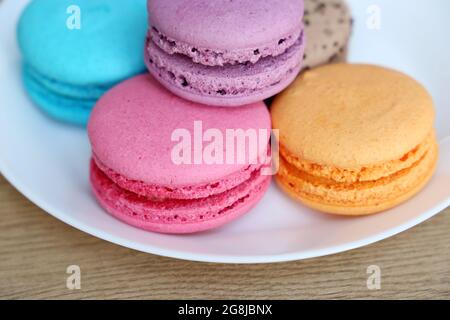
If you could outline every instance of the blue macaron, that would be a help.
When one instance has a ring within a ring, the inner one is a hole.
[[[97,100],[114,85],[146,70],[143,54],[147,27],[146,0],[34,0],[26,7],[19,21],[17,33],[19,46],[23,56],[23,76],[25,89],[34,103],[52,117],[59,120],[84,126],[87,122],[92,108]]]

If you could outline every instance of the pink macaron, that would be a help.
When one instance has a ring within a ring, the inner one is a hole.
[[[172,92],[186,99],[205,104],[219,106],[238,106],[260,101],[278,93],[288,86],[296,77],[302,66],[305,43],[302,20],[304,7],[303,0],[245,0],[223,1],[199,0],[148,0],[148,7],[150,28],[148,34],[145,53],[147,67],[154,77]]]
[[[269,147],[271,123],[268,111],[262,102],[251,104],[241,108],[216,108],[184,100],[170,93],[149,75],[141,75],[119,84],[102,97],[94,108],[87,128],[93,152],[90,170],[92,189],[101,206],[112,215],[133,226],[151,231],[165,233],[192,233],[219,227],[247,213],[262,197],[271,181],[270,170]]]

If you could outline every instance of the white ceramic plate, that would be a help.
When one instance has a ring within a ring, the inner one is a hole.
[[[0,171],[16,188],[37,205],[60,220],[94,236],[134,249],[160,255],[190,260],[231,263],[252,263],[275,262],[311,258],[340,252],[367,245],[394,235],[418,224],[438,213],[450,205],[450,67],[450,44],[447,40],[450,21],[447,16],[450,11],[450,0],[432,0],[425,3],[421,0],[355,0],[351,2],[356,21],[350,56],[351,61],[377,63],[397,68],[410,74],[422,82],[431,92],[435,99],[437,107],[437,126],[441,147],[440,161],[436,175],[424,191],[405,204],[383,214],[355,219],[335,217],[314,212],[291,200],[279,191],[276,186],[272,186],[263,201],[251,212],[240,220],[218,230],[189,236],[173,236],[150,233],[133,228],[111,217],[102,210],[91,195],[88,180],[89,143],[84,130],[54,122],[45,117],[30,103],[22,89],[20,75],[20,58],[15,39],[15,26],[20,12],[27,1],[7,0],[0,5],[0,112]],[[367,27],[368,12],[376,12],[379,7],[381,15],[381,30],[372,30]],[[368,9],[370,5],[377,5],[374,11]]]

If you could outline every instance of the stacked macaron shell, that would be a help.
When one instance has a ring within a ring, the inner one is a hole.
[[[265,0],[255,1],[251,0],[223,1],[219,4],[209,0],[150,0],[148,4],[149,19],[150,25],[145,53],[147,66],[153,76],[172,92],[186,99],[205,104],[220,106],[239,106],[263,100],[280,92],[293,81],[301,69],[305,43],[302,20],[303,12],[303,0]]]
[[[143,58],[143,44],[147,28],[147,15],[145,9],[146,0],[131,0],[126,2],[119,0],[40,0],[30,2],[21,16],[17,31],[18,42],[24,59],[23,75],[25,90],[36,105],[47,114],[56,119],[75,124],[85,125],[96,101],[108,90],[119,82],[146,70]]]
[[[267,158],[271,125],[269,112],[262,102],[239,108],[216,108],[187,101],[175,96],[164,88],[149,75],[142,75],[128,80],[117,86],[102,97],[94,109],[88,126],[88,130],[93,152],[91,167],[91,181],[94,193],[100,203],[109,213],[131,225],[150,231],[169,233],[190,233],[215,228],[233,220],[247,212],[261,199],[271,181],[271,176],[263,174],[263,170],[271,163]],[[259,136],[257,146],[265,146],[252,151],[255,146],[248,144],[242,149],[231,148],[225,144],[213,152],[216,156],[222,153],[222,159],[228,159],[229,153],[244,154],[245,161],[222,161],[195,160],[199,155],[203,155],[211,138],[200,137],[194,122],[200,122],[202,135],[210,129],[224,137],[231,129],[259,132],[263,130],[267,134]],[[183,132],[190,140],[178,141],[177,132]],[[175,148],[181,144],[187,147],[181,151]],[[180,156],[187,161],[179,162]]]
[[[280,130],[280,169],[277,179],[282,188],[295,198],[315,209],[325,212],[346,215],[359,215],[376,213],[393,207],[410,198],[424,186],[433,174],[437,162],[438,149],[433,127],[434,109],[431,97],[419,83],[404,74],[384,68],[366,65],[335,64],[323,67],[306,72],[274,101],[272,108],[273,127]]]

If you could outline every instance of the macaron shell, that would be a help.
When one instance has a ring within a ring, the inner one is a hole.
[[[107,167],[131,180],[141,181],[146,184],[173,187],[191,186],[220,180],[232,174],[239,172],[258,159],[250,159],[250,154],[242,164],[236,161],[231,164],[206,164],[202,161],[196,165],[191,157],[192,164],[175,164],[172,158],[172,150],[179,142],[173,140],[172,136],[177,129],[189,134],[194,143],[196,138],[194,130],[195,122],[200,122],[202,133],[209,129],[217,129],[225,136],[227,129],[258,130],[265,130],[267,137],[261,137],[267,147],[271,125],[270,116],[265,105],[261,102],[239,108],[216,108],[187,101],[175,96],[165,89],[149,75],[141,75],[124,82],[117,86],[102,97],[97,104],[92,113],[88,127],[88,131],[94,155]],[[195,151],[193,142],[191,145],[192,157]],[[267,152],[267,149],[256,151]],[[246,145],[246,152],[250,151]]]
[[[286,90],[277,97],[271,107],[273,127],[280,130],[280,142],[285,149],[307,161],[322,165],[328,165],[341,168],[357,168],[379,164],[399,159],[422,143],[432,130],[435,115],[432,98],[422,85],[402,73],[385,68],[368,65],[333,64],[317,68],[304,73]]]
[[[219,106],[240,106],[260,101],[276,94],[286,88],[296,77],[300,71],[302,64],[301,62],[304,50],[303,36],[297,43],[280,56],[274,57],[266,57],[255,64],[235,65],[229,65],[222,67],[203,66],[193,62],[187,57],[178,54],[170,55],[158,48],[153,42],[149,41],[145,56],[147,65],[151,74],[168,89],[177,95],[189,100],[204,104]]]
[[[326,63],[333,62],[344,62],[346,58],[348,43],[352,29],[352,19],[350,9],[344,0],[305,0],[305,14],[303,20],[305,24],[305,33],[308,41],[305,52],[304,64],[305,68],[313,68]]]
[[[280,38],[294,32],[300,28],[303,11],[303,0],[285,0],[281,1],[275,0],[245,0],[223,1],[218,5],[216,1],[204,0],[153,0],[148,2],[149,17],[151,24],[168,37],[198,46],[215,50],[233,50],[243,48],[251,48],[279,42]]]
[[[399,173],[396,177],[390,177],[374,182],[357,184],[353,187],[346,186],[341,188],[336,185],[333,187],[325,182],[312,184],[296,172],[292,172],[286,164],[282,161],[280,173],[276,179],[280,187],[293,198],[311,208],[322,212],[341,215],[356,216],[367,215],[381,212],[392,208],[408,200],[422,190],[431,178],[436,168],[438,153],[438,148],[435,142],[431,149],[421,161],[416,165],[409,169]]]
[[[149,30],[149,39],[165,52],[168,54],[181,54],[190,58],[195,63],[210,66],[224,66],[228,64],[232,65],[246,63],[255,63],[264,58],[270,56],[274,57],[284,53],[289,48],[295,44],[303,31],[302,26],[288,35],[280,35],[281,39],[268,45],[242,49],[214,50],[208,48],[204,48],[194,44],[190,44],[179,40],[170,38],[160,32],[157,28],[153,26]]]
[[[145,8],[146,0],[130,0],[125,2],[120,0],[40,0],[30,2],[22,14],[18,26],[18,41],[25,61],[35,69],[50,78],[78,85],[111,83],[120,81],[127,77],[137,74],[146,69],[143,60],[143,44],[147,28],[147,14]],[[74,11],[68,10],[76,5],[80,10],[80,29],[72,29],[67,26]]]
[[[23,66],[23,71],[27,77],[32,78],[33,81],[42,88],[42,91],[50,94],[57,95],[70,99],[83,100],[91,100],[95,102],[97,100],[107,91],[117,83],[107,83],[95,85],[90,85],[86,86],[82,85],[75,85],[69,82],[65,82],[49,78],[44,74],[41,73],[25,63]]]
[[[102,164],[95,154],[93,156],[96,166],[111,180],[120,187],[127,190],[144,197],[163,199],[200,199],[225,192],[245,182],[253,176],[257,172],[259,172],[264,165],[258,164],[248,166],[239,171],[224,177],[219,180],[212,180],[206,183],[200,184],[172,187],[154,184],[148,184],[142,181],[132,180],[116,172]]]
[[[297,66],[290,75],[277,84],[261,91],[248,96],[226,98],[222,97],[215,97],[199,95],[199,94],[180,89],[179,87],[168,82],[163,79],[159,80],[167,89],[176,95],[190,101],[217,107],[236,107],[238,108],[242,106],[264,100],[277,94],[286,88],[296,77],[302,68]]]
[[[365,166],[356,168],[341,168],[333,166],[314,163],[305,160],[295,155],[290,153],[281,146],[280,149],[280,155],[290,164],[296,168],[309,174],[317,178],[331,180],[337,183],[349,183],[373,181],[387,177],[401,171],[409,168],[422,159],[429,150],[433,147],[436,142],[436,136],[434,131],[429,134],[425,140],[415,148],[400,158],[382,163],[369,166]]]
[[[58,121],[62,121],[81,126],[85,126],[89,118],[91,110],[95,103],[95,100],[83,99],[79,99],[58,94],[58,93],[50,91],[24,70],[23,75],[23,83],[27,94],[30,98],[45,114]]]
[[[102,206],[112,215],[130,225],[146,230],[155,232],[181,234],[199,232],[219,227],[236,219],[246,213],[259,202],[270,184],[271,176],[255,175],[251,180],[228,192],[199,201],[185,201],[175,200],[170,203],[166,201],[154,202],[146,198],[141,197],[120,188],[105,176],[95,165],[91,165],[91,183],[94,194]]]

